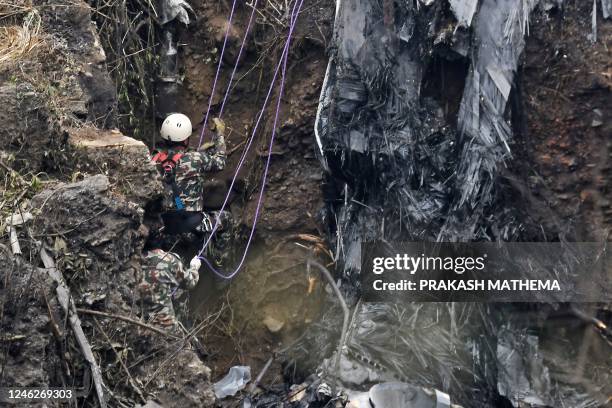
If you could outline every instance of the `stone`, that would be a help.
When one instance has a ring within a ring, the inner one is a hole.
[[[285,323],[269,315],[264,318],[263,322],[264,324],[268,329],[271,333],[277,333],[283,328]]]
[[[146,203],[159,197],[163,194],[163,186],[161,178],[155,166],[151,161],[149,150],[143,142],[124,135],[116,129],[106,130],[86,127],[82,128],[67,128],[68,138],[68,143],[80,152],[79,156],[85,164],[89,164],[94,169],[102,169],[108,176],[115,191],[132,201],[144,207]]]

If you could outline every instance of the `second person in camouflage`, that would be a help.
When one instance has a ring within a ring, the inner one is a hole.
[[[149,321],[158,325],[176,329],[178,321],[175,306],[175,299],[179,299],[182,295],[181,291],[193,289],[196,285],[199,279],[200,260],[195,256],[187,269],[178,254],[166,251],[161,248],[161,241],[150,239],[143,259],[142,270],[143,274],[138,287],[143,304],[145,318]]]

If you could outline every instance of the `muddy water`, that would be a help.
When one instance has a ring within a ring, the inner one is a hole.
[[[200,317],[212,313],[222,304],[228,306],[217,326],[212,328],[203,337],[205,344],[211,348],[214,374],[219,377],[233,364],[249,364],[256,373],[274,352],[285,350],[282,360],[295,363],[295,370],[305,376],[313,373],[336,351],[342,325],[342,311],[322,276],[313,270],[309,276],[305,262],[310,253],[293,243],[277,248],[267,248],[262,245],[252,250],[243,271],[230,283],[213,278],[211,274],[203,274],[197,288],[191,294],[192,308]],[[340,378],[344,384],[352,388],[363,388],[380,380],[400,380],[447,389],[460,390],[472,380],[472,339],[480,325],[476,318],[479,311],[475,305],[418,304],[402,305],[357,303],[353,305],[348,337],[342,358]],[[281,382],[280,366],[267,377],[268,382]]]
[[[260,244],[250,251],[246,264],[236,278],[230,282],[224,281],[215,277],[210,273],[203,273],[198,285],[191,295],[192,310],[196,316],[204,317],[224,307],[224,311],[217,324],[205,333],[203,337],[204,342],[211,348],[214,371],[213,375],[222,375],[232,364],[251,364],[253,372],[257,372],[273,354],[291,344],[314,324],[319,321],[325,303],[326,293],[320,275],[308,274],[305,261],[310,252],[293,244],[286,245],[276,249]],[[268,381],[280,381],[280,370],[277,364],[276,370],[272,369]]]

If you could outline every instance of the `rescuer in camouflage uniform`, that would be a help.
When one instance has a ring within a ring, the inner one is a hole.
[[[204,211],[204,186],[207,172],[223,170],[226,162],[225,125],[223,121],[217,118],[213,119],[212,134],[212,143],[204,145],[201,150],[191,150],[188,143],[192,130],[190,119],[182,114],[171,114],[164,122],[160,132],[162,141],[154,155],[153,161],[160,166],[165,182],[167,193],[164,198],[162,206],[166,216],[162,215],[167,231],[171,234],[190,233],[195,232],[201,237],[210,233],[217,217],[219,218],[219,225],[208,254],[213,256],[219,263],[229,250],[232,234],[232,221],[231,214],[226,211],[214,211],[209,214]],[[197,222],[192,231],[188,226],[194,218]]]
[[[175,300],[181,298],[183,290],[193,289],[199,280],[199,271],[201,263],[197,256],[192,259],[189,267],[185,268],[179,255],[156,248],[154,244],[144,255],[142,267],[143,275],[138,287],[145,311],[146,319],[155,324],[166,327],[177,328],[177,316],[175,310]],[[181,310],[186,309],[186,305],[182,305]]]

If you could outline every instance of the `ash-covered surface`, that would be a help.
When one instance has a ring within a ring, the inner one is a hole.
[[[367,241],[503,241],[592,240],[605,239],[610,226],[596,206],[607,206],[605,153],[588,152],[573,161],[577,175],[556,177],[561,158],[551,159],[547,149],[558,140],[573,140],[563,145],[563,155],[573,156],[566,148],[580,144],[571,137],[554,135],[560,122],[569,121],[574,129],[587,129],[580,117],[561,119],[562,108],[586,111],[582,104],[592,106],[588,146],[608,145],[598,128],[605,127],[600,95],[609,95],[607,62],[597,55],[607,53],[601,35],[609,39],[609,24],[597,3],[598,42],[592,42],[592,2],[579,5],[559,2],[509,1],[392,2],[384,1],[339,3],[332,54],[315,127],[322,165],[326,172],[326,219],[329,237],[340,263],[343,291],[351,300],[359,297],[360,243]],[[550,326],[580,327],[581,334],[594,330],[570,312],[561,319],[545,306],[533,306],[534,319],[520,308],[434,304],[395,306],[357,303],[340,377],[345,386],[364,388],[376,381],[394,379],[440,388],[467,406],[597,406],[606,402],[608,363],[583,372],[572,380],[571,361],[579,352],[601,361],[607,343],[597,334],[597,351],[574,336],[556,333],[557,341],[567,345],[567,355],[552,345]],[[571,65],[564,61],[572,54],[584,55],[597,81],[587,90],[577,57]],[[536,60],[551,51],[549,44],[556,44],[559,62],[553,72]],[[530,65],[522,71],[523,55],[530,31],[537,32],[538,46],[531,49]],[[581,194],[568,185],[571,177],[583,179],[585,192]],[[321,350],[326,342],[311,338],[304,341],[309,350]],[[570,211],[558,204],[558,200],[577,202]],[[565,87],[569,87],[571,94],[589,102],[568,99]],[[541,162],[535,154],[548,154],[549,162]],[[535,168],[548,170],[544,181]],[[592,172],[577,167],[578,161],[591,168]],[[564,32],[562,45],[554,33]],[[329,327],[339,327],[340,323],[332,318]]]
[[[534,1],[482,1],[475,16],[458,16],[473,23],[468,27],[458,23],[448,2],[435,2],[430,6],[381,2],[363,2],[354,7],[341,7],[336,28],[337,51],[333,56],[317,129],[324,165],[329,171],[329,181],[335,191],[330,195],[329,222],[333,234],[338,236],[336,251],[341,253],[345,263],[344,272],[347,277],[355,272],[359,244],[362,240],[393,239],[453,241],[516,239],[529,227],[518,223],[519,209],[498,202],[499,175],[505,161],[511,158],[512,130],[510,125],[511,111],[508,103]],[[444,70],[439,78],[427,78],[433,74],[432,67],[446,63],[446,70],[459,71],[467,66],[466,77],[456,79],[463,88],[460,100],[445,90]]]

